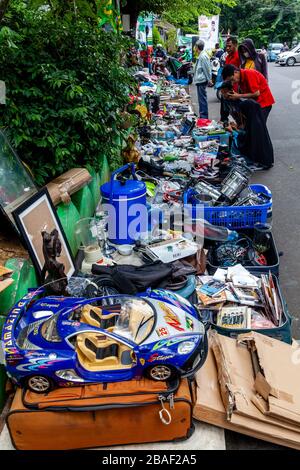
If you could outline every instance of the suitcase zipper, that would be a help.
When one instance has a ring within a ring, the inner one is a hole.
[[[165,402],[169,402],[169,406],[171,410],[175,408],[174,401],[174,394],[172,393],[167,396],[163,395],[158,395],[158,398],[161,404],[162,408],[159,412],[159,417],[163,424],[168,425],[172,422],[172,418],[171,414],[165,407]]]
[[[175,382],[171,382],[168,390],[157,392],[157,391],[152,394],[157,394],[158,397],[162,396],[163,397],[167,397],[168,400],[171,395],[174,397],[174,392],[176,392],[179,386],[179,382],[177,379]],[[151,393],[148,391],[140,391],[138,392],[131,392],[122,394],[118,393],[107,394],[103,396],[99,395],[98,397],[92,397],[95,398],[104,398],[105,396],[108,398],[114,398],[120,396],[131,396],[148,395]],[[34,409],[45,410],[51,408],[53,403],[54,405],[56,401],[60,402],[64,400],[61,399],[55,400],[54,399],[48,407],[40,408],[37,407],[36,404],[32,404],[26,403],[26,392],[23,388],[22,399],[23,403],[25,407]],[[92,398],[90,397],[84,397],[79,400],[87,400]],[[172,401],[174,406],[174,398],[170,400]],[[74,398],[73,398],[68,401],[74,401]]]

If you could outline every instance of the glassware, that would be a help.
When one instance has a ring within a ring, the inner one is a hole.
[[[253,245],[254,247],[259,253],[263,253],[267,252],[270,248],[271,244],[271,230],[272,228],[270,224],[268,224],[256,223],[254,227]]]

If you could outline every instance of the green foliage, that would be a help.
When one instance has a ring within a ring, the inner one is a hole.
[[[158,44],[163,44],[163,41],[158,29],[157,26],[154,26],[153,29],[153,45],[156,46]]]
[[[169,22],[177,27],[184,28],[190,28],[192,24],[194,30],[194,25],[197,21],[199,14],[205,14],[210,15],[219,13],[221,5],[226,5],[230,7],[236,5],[236,0],[138,0],[124,0],[123,5],[124,11],[129,13],[133,18],[137,18],[138,14],[143,11],[148,12],[152,12],[160,15]]]
[[[238,0],[236,7],[232,10],[225,7],[222,9],[221,24],[226,32],[229,28],[232,33],[237,35],[242,39],[249,37],[253,39],[257,47],[261,47],[262,44],[266,45],[270,42],[282,42],[286,41],[290,42],[299,36],[300,32],[299,28],[300,20],[300,0],[264,0],[263,2],[256,0]]]
[[[194,24],[198,25],[197,24],[198,18],[199,15],[204,14],[208,16],[210,15],[219,14],[221,10],[221,6],[224,5],[231,7],[235,6],[236,4],[235,0],[173,0],[170,4],[166,6],[163,13],[163,17],[168,21],[178,27],[185,29],[186,27],[190,27]]]
[[[32,169],[38,183],[42,183],[74,166],[82,166],[89,163],[97,169],[106,154],[113,169],[120,165],[120,142],[123,136],[121,112],[127,104],[129,91],[134,85],[128,69],[121,64],[121,55],[125,55],[128,44],[119,35],[105,32],[79,17],[70,21],[65,17],[58,18],[46,11],[28,9],[26,4],[17,0],[12,2],[2,22],[0,32],[0,78],[5,80],[7,92],[6,106],[1,109],[0,126],[7,128],[11,141],[21,157]]]
[[[174,30],[170,30],[167,34],[167,38],[166,45],[168,52],[171,54],[175,53],[177,48],[177,31],[174,27]]]

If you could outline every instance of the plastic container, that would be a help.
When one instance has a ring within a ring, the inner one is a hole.
[[[0,294],[0,311],[1,315],[7,315],[12,307],[16,304],[18,300],[24,296],[27,292],[29,288],[34,288],[38,286],[38,282],[35,270],[32,264],[28,260],[20,258],[10,258],[5,264],[6,267],[13,270],[12,276],[14,283],[12,284]]]
[[[255,223],[266,223],[272,214],[272,193],[265,185],[250,185],[251,190],[257,193],[262,193],[270,197],[270,201],[265,204],[254,206],[233,206],[211,207],[204,207],[204,218],[213,225],[224,226],[233,230],[245,228],[254,228]],[[184,195],[184,205],[188,204],[189,195],[187,191]],[[194,219],[194,210],[192,216]]]
[[[220,334],[229,337],[233,338],[237,338],[238,335],[254,331],[284,342],[290,344],[292,343],[292,330],[291,326],[292,322],[292,318],[289,313],[286,302],[283,298],[278,279],[273,274],[273,279],[281,300],[283,307],[283,317],[284,321],[282,326],[266,329],[230,329],[224,328],[219,326],[214,323],[214,319],[210,316],[206,317],[202,316],[202,322],[210,324],[212,329],[216,330]]]
[[[253,274],[256,275],[262,274],[266,274],[270,272],[278,278],[279,277],[280,255],[278,252],[276,245],[275,240],[272,233],[270,233],[270,247],[268,251],[263,254],[267,257],[268,265],[266,266],[255,266],[251,264],[247,265],[246,264],[243,266]],[[209,275],[213,275],[220,266],[214,264],[208,256],[207,259],[207,268]],[[243,233],[251,238],[253,234],[253,230],[245,231]],[[215,245],[212,241],[207,248],[210,246],[214,246]]]
[[[230,133],[227,132],[223,133],[218,133],[211,135],[208,134],[204,135],[197,135],[196,131],[192,133],[193,137],[196,142],[202,142],[215,140],[221,144],[224,145],[229,145]]]
[[[92,177],[92,179],[90,183],[88,185],[93,197],[94,203],[94,209],[95,211],[99,202],[100,197],[99,190],[98,178],[95,169],[90,166],[87,167],[87,168]]]
[[[72,202],[69,204],[65,204],[61,203],[57,208],[57,213],[65,233],[71,249],[73,256],[76,257],[79,247],[75,236],[74,229],[76,222],[78,222],[80,218],[80,215],[74,204]]]
[[[84,218],[93,216],[95,209],[94,200],[91,192],[88,185],[84,187],[79,190],[79,191],[72,195],[72,201],[76,207],[79,213],[81,218]]]
[[[119,245],[134,244],[137,239],[139,239],[141,234],[148,231],[148,216],[146,204],[146,195],[147,189],[145,183],[136,179],[135,172],[135,167],[132,163],[122,167],[114,172],[111,177],[111,181],[101,186],[102,203],[109,206],[108,233],[109,240],[113,243]],[[134,180],[126,179],[116,180],[117,176],[128,170],[130,168]]]

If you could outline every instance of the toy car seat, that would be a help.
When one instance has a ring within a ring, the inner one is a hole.
[[[102,313],[102,309],[88,304],[83,307],[81,315],[81,322],[89,324],[89,325],[98,327],[102,329],[109,330],[115,326],[116,321],[118,314],[118,312],[105,315]]]

